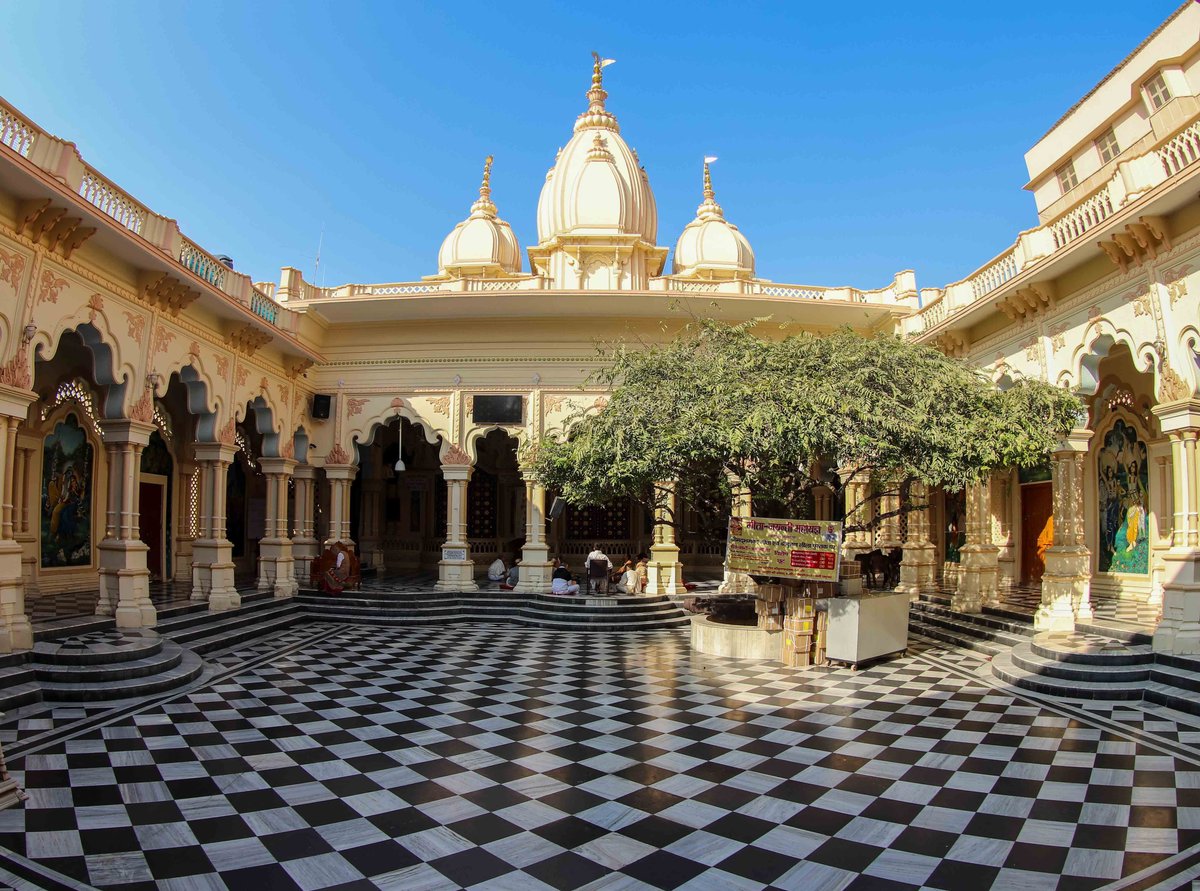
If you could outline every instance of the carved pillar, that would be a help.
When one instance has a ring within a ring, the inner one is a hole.
[[[1085,483],[1084,466],[1092,431],[1077,428],[1071,432],[1051,457],[1053,512],[1053,544],[1046,550],[1046,566],[1042,581],[1042,599],[1034,619],[1035,628],[1048,631],[1073,632],[1076,620],[1092,618],[1090,599],[1091,555],[1086,545],[1083,495]]]
[[[993,539],[998,548],[998,584],[1000,588],[1011,587],[1017,583],[1017,544],[1014,532],[1015,527],[1014,514],[1016,508],[1018,480],[1016,470],[1011,470],[994,475],[992,479]]]
[[[869,518],[870,505],[869,501],[870,485],[869,480],[861,474],[850,478],[844,485],[845,509],[845,523],[846,527],[866,524]],[[853,561],[857,555],[874,550],[869,529],[845,532],[842,548],[842,560]]]
[[[998,584],[998,560],[999,548],[992,543],[991,500],[991,489],[990,478],[986,478],[981,482],[968,486],[966,494],[967,512],[967,542],[961,550],[961,563],[956,591],[952,596],[952,608],[962,612],[979,613],[984,606],[996,601]]]
[[[833,493],[828,487],[821,486],[814,489],[812,494],[814,507],[814,519],[821,520],[833,520]]]
[[[351,537],[350,509],[351,505],[350,491],[352,483],[358,472],[358,466],[351,464],[332,464],[326,463],[324,468],[330,491],[330,500],[328,518],[328,536],[324,544],[327,548],[336,542],[341,542],[352,548],[356,546]]]
[[[235,588],[232,544],[226,539],[226,504],[229,467],[236,453],[234,445],[222,443],[195,443],[195,460],[200,470],[199,536],[193,543],[192,580],[192,600],[208,600],[210,610],[221,611],[241,607],[240,595]]]
[[[458,592],[478,590],[474,577],[475,569],[471,555],[467,531],[468,505],[468,485],[473,469],[465,452],[452,446],[441,466],[447,489],[447,519],[446,539],[442,549],[442,558],[439,562],[439,579],[435,586],[437,590]]]
[[[718,593],[755,593],[759,587],[748,574],[739,572],[731,572],[726,561],[723,580],[718,589]],[[748,488],[735,484],[732,489],[731,516],[748,519],[753,516],[752,509],[752,494]]]
[[[936,591],[936,550],[931,538],[931,525],[927,487],[921,481],[912,481],[909,486],[908,496],[911,508],[907,514],[907,526],[900,569],[900,580],[896,590],[907,593],[915,600],[921,592]]]
[[[360,550],[364,564],[380,570],[384,569],[384,553],[382,545],[383,532],[381,526],[381,517],[384,487],[384,481],[377,477],[363,479],[360,491],[360,535],[361,541]]]
[[[289,597],[297,594],[298,586],[295,574],[295,564],[288,520],[288,483],[298,462],[285,458],[264,457],[259,459],[259,466],[266,480],[266,503],[264,536],[259,542],[259,572],[257,586],[260,591],[273,591],[275,597]]]
[[[156,622],[156,611],[149,597],[148,547],[140,538],[140,458],[154,429],[153,425],[140,420],[100,420],[108,472],[106,527],[105,536],[98,546],[100,595],[97,610],[99,615],[113,615],[119,628],[152,627]]]
[[[674,482],[658,483],[659,492],[655,512],[655,523],[648,567],[648,581],[645,593],[649,595],[675,595],[684,593],[685,589],[682,583],[682,566],[679,560],[680,550],[676,542],[674,522],[679,514]]]
[[[42,445],[36,437],[18,433],[14,475],[14,539],[21,547],[21,565],[26,597],[37,595],[36,574],[39,561],[38,538],[38,525],[40,513],[40,480],[36,479],[36,455]]]
[[[904,546],[904,541],[900,532],[900,517],[898,512],[900,508],[900,498],[899,483],[894,481],[887,481],[883,483],[884,489],[878,500],[879,514],[882,518],[879,526],[876,546],[886,554],[893,550]]]
[[[25,589],[23,580],[22,547],[14,537],[14,500],[20,495],[16,491],[14,454],[16,450],[18,425],[24,420],[33,394],[0,383],[0,651],[5,653],[20,649],[29,649],[33,647],[32,630],[25,608]],[[0,782],[0,795],[4,794],[6,786]]]
[[[295,566],[294,573],[298,583],[310,580],[312,560],[319,556],[320,544],[315,536],[315,501],[316,467],[308,464],[299,464],[293,469],[294,489],[293,500],[292,543],[293,557]]]
[[[1163,586],[1162,616],[1153,638],[1153,651],[1173,655],[1200,655],[1200,530],[1196,521],[1200,508],[1200,481],[1197,477],[1197,438],[1200,433],[1200,401],[1188,400],[1158,406],[1154,409],[1171,441],[1172,455],[1174,521],[1170,548],[1163,555]]]
[[[552,564],[549,559],[549,548],[546,540],[545,489],[530,474],[522,473],[525,489],[525,542],[522,550],[518,584],[514,590],[519,593],[537,594],[550,592]]]

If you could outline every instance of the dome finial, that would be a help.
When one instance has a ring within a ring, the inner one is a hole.
[[[614,59],[601,57],[597,52],[593,51],[593,70],[591,87],[586,94],[589,104],[587,110],[578,117],[576,124],[576,131],[582,127],[597,127],[608,129],[618,130],[615,118],[605,109],[605,101],[608,95],[603,86],[603,80],[602,69],[613,63]]]
[[[485,160],[483,176],[479,191],[479,197],[471,207],[472,215],[484,215],[494,217],[497,209],[491,199],[490,178],[492,165],[494,160],[493,155],[488,155]]]
[[[712,184],[710,169],[710,164],[718,160],[717,156],[705,156],[703,166],[703,201],[697,210],[698,217],[702,218],[714,216],[721,217],[723,213],[722,209],[715,201],[715,194]]]

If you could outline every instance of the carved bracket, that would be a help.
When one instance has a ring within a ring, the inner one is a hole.
[[[139,282],[139,296],[143,302],[167,312],[173,317],[177,316],[200,296],[200,291],[191,288],[168,273],[147,272],[142,275]]]
[[[272,340],[272,335],[252,324],[247,323],[236,328],[228,334],[225,341],[226,345],[249,356],[259,348]]]
[[[37,244],[44,240],[48,248],[66,259],[96,232],[96,227],[81,227],[82,218],[76,217],[66,217],[66,207],[53,207],[50,199],[39,200],[33,199],[22,202],[17,210],[16,233],[25,235]]]
[[[1127,224],[1123,232],[1114,233],[1111,240],[1099,241],[1098,245],[1110,260],[1124,273],[1131,266],[1140,266],[1147,260],[1153,260],[1162,252],[1171,249],[1172,245],[1165,218],[1148,215],[1140,217],[1138,222]]]

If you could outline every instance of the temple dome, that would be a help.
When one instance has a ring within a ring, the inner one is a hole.
[[[537,219],[539,244],[569,235],[636,235],[649,244],[654,244],[657,232],[657,211],[647,176],[640,166],[636,153],[622,139],[616,118],[605,107],[606,92],[602,88],[602,61],[596,54],[588,109],[577,118],[571,140],[560,151],[539,196]]]
[[[484,175],[477,201],[472,205],[470,217],[456,225],[443,241],[438,255],[439,275],[446,276],[519,274],[521,270],[521,254],[516,238],[509,223],[498,217],[496,208],[491,199],[490,174],[493,158],[489,155],[485,162]]]
[[[676,244],[673,269],[678,276],[717,279],[753,279],[755,272],[755,257],[749,242],[737,226],[725,219],[722,208],[716,202],[707,161],[704,165],[704,200],[697,209],[697,217],[685,227]]]

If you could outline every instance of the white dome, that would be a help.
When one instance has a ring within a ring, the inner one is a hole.
[[[593,74],[592,89],[588,91],[589,108],[576,120],[573,137],[560,151],[539,196],[537,218],[539,243],[545,243],[562,235],[636,235],[653,245],[657,232],[657,211],[647,176],[641,168],[636,155],[622,139],[617,121],[603,106],[607,95],[601,85],[600,64],[597,60]]]
[[[709,278],[753,278],[755,273],[755,257],[749,242],[736,226],[725,219],[721,207],[716,203],[707,162],[704,168],[704,200],[697,210],[697,217],[686,226],[675,246],[673,270],[676,275]]]
[[[490,155],[485,162],[484,176],[479,199],[473,204],[470,217],[455,226],[442,243],[438,256],[439,274],[452,276],[463,275],[516,274],[521,271],[521,257],[518,244],[510,224],[498,218],[490,193],[490,170],[493,159]]]

